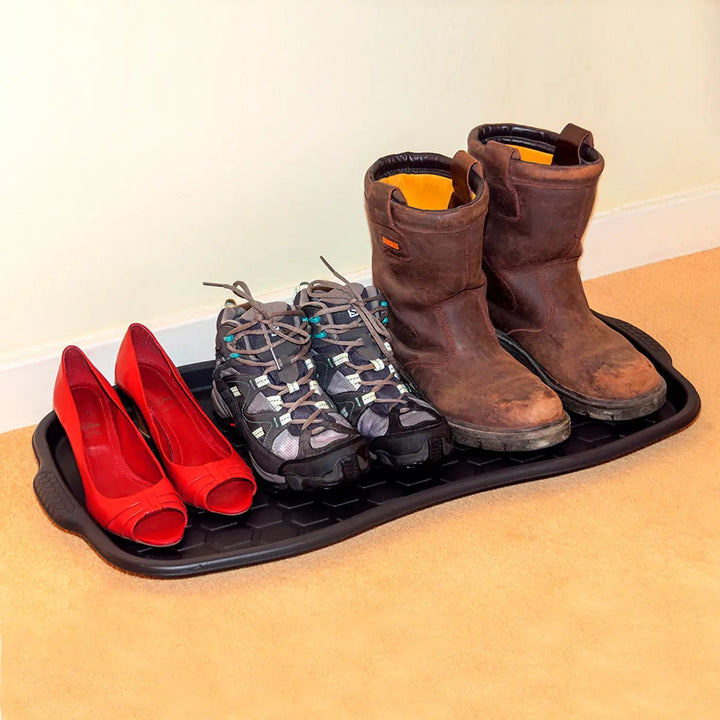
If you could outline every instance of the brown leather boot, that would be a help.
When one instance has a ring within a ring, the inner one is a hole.
[[[441,155],[408,153],[383,157],[370,167],[365,178],[365,196],[372,241],[373,280],[387,298],[389,324],[395,356],[417,388],[445,415],[458,442],[495,450],[530,450],[558,443],[569,435],[569,420],[557,395],[501,348],[488,316],[482,266],[483,228],[488,206],[488,192],[479,163],[462,150],[452,159]]]
[[[588,305],[576,264],[582,252],[582,238],[593,207],[597,183],[605,163],[589,132],[569,123],[561,133],[510,124],[490,124],[477,127],[469,135],[469,152],[483,163],[491,197],[485,235],[484,268],[488,278],[488,300],[491,322],[504,334],[503,345],[559,394],[568,410],[606,420],[626,420],[649,414],[664,404],[667,386],[648,359],[593,314]]]

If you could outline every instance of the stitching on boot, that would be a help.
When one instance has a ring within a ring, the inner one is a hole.
[[[591,182],[585,182],[581,183],[577,182],[572,183],[562,182],[556,182],[548,181],[538,182],[530,180],[516,180],[514,184],[518,185],[529,186],[541,188],[566,189],[591,188],[595,186],[597,182],[597,177]]]
[[[517,219],[520,215],[522,209],[514,178],[510,177],[512,160],[514,151],[504,144],[495,141],[486,143],[483,159],[486,169],[486,181],[490,186],[490,197],[496,196],[493,211],[504,218]],[[488,180],[492,175],[494,182]]]
[[[395,220],[392,213],[392,196],[394,189],[384,183],[374,180],[366,191],[365,196],[367,211],[372,221],[380,225],[395,229]]]
[[[541,269],[552,268],[561,265],[576,263],[577,258],[568,258],[564,256],[558,259],[554,259],[543,263],[538,263],[537,265],[515,270],[515,274],[522,275],[530,275]]]
[[[411,361],[402,365],[408,373],[412,376],[410,368],[417,369],[424,368],[433,369],[437,369],[442,368],[442,364],[435,362],[431,362]]]
[[[446,319],[443,306],[439,306],[434,309],[434,312],[442,328],[447,342],[451,349],[450,352],[450,358],[453,359],[456,357],[456,349],[455,342]]]
[[[467,288],[469,281],[469,267],[470,257],[469,238],[466,236],[465,241],[464,253],[465,255],[464,280],[464,287]]]
[[[408,324],[404,322],[394,309],[393,305],[385,295],[386,300],[388,303],[388,309],[392,315],[405,330],[410,332],[414,340],[417,341],[418,339],[417,335],[413,328]]]
[[[551,294],[549,284],[546,275],[546,266],[540,269],[540,277],[541,287],[547,310],[545,324],[541,327],[540,332],[545,332],[555,319],[557,314],[555,304]]]
[[[514,187],[510,189],[500,183],[496,182],[487,181],[490,191],[490,196],[494,198],[494,202],[491,207],[492,211],[496,214],[505,219],[517,219],[521,214],[521,202]],[[508,203],[503,202],[503,195],[509,195],[514,199],[511,204],[515,206],[509,209],[505,207]]]
[[[579,215],[573,234],[575,242],[565,257],[578,259],[582,252],[582,239],[592,211],[592,205],[590,211],[587,215],[584,222],[583,221],[584,212]],[[588,188],[583,199],[583,208],[588,201],[591,188]]]
[[[556,317],[556,307],[554,303],[551,299],[548,282],[545,275],[545,270],[547,266],[564,264],[568,261],[562,260],[547,263],[538,268],[532,268],[527,270],[524,274],[530,274],[537,272],[542,295],[545,302],[546,316],[545,320],[541,327],[537,328],[519,328],[507,331],[507,335],[512,336],[520,333],[535,334],[540,334],[547,331],[547,330]]]
[[[517,298],[511,286],[508,282],[496,269],[491,263],[484,258],[483,262],[490,270],[493,276],[506,288],[510,295],[512,301],[512,305],[509,309],[509,311],[513,311],[517,309]]]

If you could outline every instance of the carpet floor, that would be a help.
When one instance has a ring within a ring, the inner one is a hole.
[[[328,548],[283,561],[191,579],[159,581],[131,576],[106,565],[82,540],[52,525],[31,491],[36,464],[31,448],[32,427],[0,435],[0,461],[7,502],[0,519],[0,625],[2,661],[0,704],[3,719],[266,718],[681,718],[718,720],[720,712],[720,248],[588,281],[587,292],[593,308],[640,326],[668,349],[678,369],[694,383],[704,402],[699,419],[682,433],[627,457],[587,470],[468,497],[419,512]]]

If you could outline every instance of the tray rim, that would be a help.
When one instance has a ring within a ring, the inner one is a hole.
[[[33,484],[36,497],[52,522],[67,531],[82,537],[100,557],[116,568],[138,575],[156,578],[179,578],[238,568],[287,558],[331,545],[403,516],[450,500],[511,485],[565,474],[611,461],[660,441],[689,426],[698,416],[701,406],[699,394],[689,380],[675,369],[670,355],[654,338],[627,322],[596,313],[597,317],[626,337],[686,393],[686,403],[674,415],[624,437],[586,451],[562,457],[531,461],[520,466],[503,468],[484,474],[483,487],[477,487],[477,478],[481,473],[392,500],[335,524],[297,536],[256,547],[228,551],[196,560],[184,559],[164,560],[135,555],[124,550],[97,524],[64,481],[50,448],[47,430],[58,420],[52,411],[41,420],[32,435],[32,446],[39,465]],[[180,366],[183,377],[194,372],[205,371],[215,362],[211,360]]]

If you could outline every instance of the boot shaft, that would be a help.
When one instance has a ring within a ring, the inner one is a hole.
[[[487,314],[484,273],[482,267],[483,231],[488,205],[488,189],[484,182],[480,163],[461,150],[452,158],[433,154],[405,153],[381,158],[368,170],[365,180],[365,197],[372,244],[372,262],[374,283],[384,294],[388,302],[389,329],[394,339],[395,351],[404,363],[421,355],[443,356],[485,345],[488,337],[494,333]]]
[[[594,203],[598,179],[604,167],[603,158],[592,145],[592,134],[570,123],[560,134],[535,128],[505,124],[488,124],[472,129],[468,139],[469,152],[483,163],[491,199],[486,229],[486,263],[494,269],[531,267],[556,261],[578,259],[582,252],[582,240]]]
[[[370,167],[365,176],[365,200],[371,235],[373,279],[377,287],[393,299],[392,305],[417,308],[434,305],[468,289],[480,287],[484,284],[482,265],[483,228],[488,205],[488,191],[483,179],[481,165],[461,150],[454,158],[428,153],[405,153],[383,157]]]

